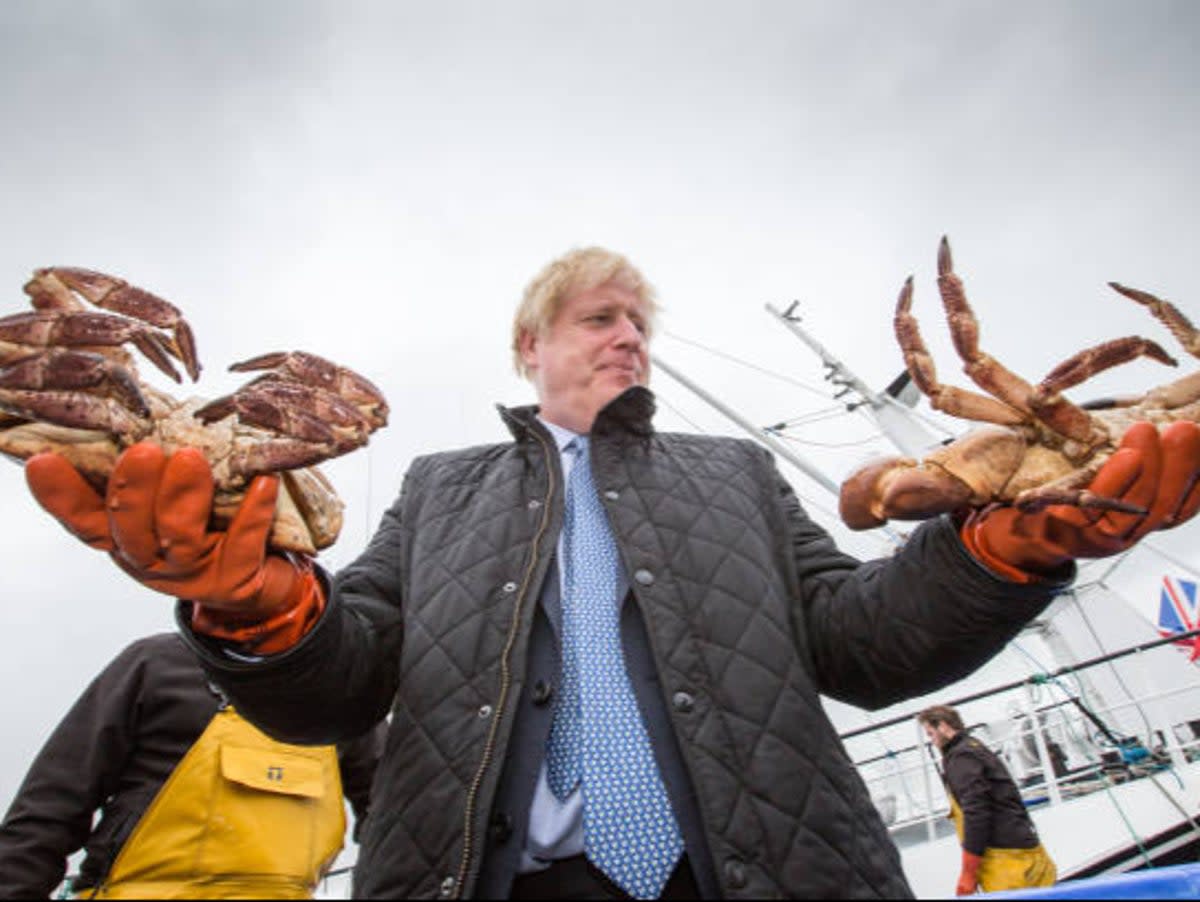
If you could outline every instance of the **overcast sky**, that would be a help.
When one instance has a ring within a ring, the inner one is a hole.
[[[916,309],[946,380],[961,382],[932,282],[938,238],[947,233],[982,323],[984,347],[1031,379],[1076,349],[1119,335],[1142,332],[1176,349],[1159,325],[1104,286],[1113,279],[1161,293],[1200,317],[1197,64],[1199,5],[1187,2],[727,2],[486,3],[5,0],[0,3],[0,196],[5,219],[0,264],[9,314],[26,308],[21,286],[33,268],[58,263],[107,270],[173,300],[192,321],[206,370],[195,392],[211,397],[236,385],[225,366],[266,350],[305,348],[351,365],[374,380],[390,398],[394,421],[368,448],[327,467],[348,505],[347,528],[326,563],[346,562],[361,549],[415,454],[504,438],[493,404],[528,402],[532,391],[510,372],[510,313],[527,280],[549,259],[574,246],[601,243],[629,254],[658,288],[665,308],[656,352],[760,425],[822,412],[835,405],[816,358],[763,311],[798,299],[806,327],[870,384],[882,388],[903,366],[891,332],[892,303],[905,276],[916,275]],[[130,639],[171,626],[170,601],[138,587],[66,534],[29,499],[19,468],[0,471],[0,571],[3,575],[0,805],[6,808],[31,758],[82,687]],[[837,479],[884,445],[870,422],[851,414],[788,431],[792,446]],[[737,429],[661,373],[659,427],[733,433]],[[812,513],[857,554],[885,552],[879,535],[849,536],[836,525],[831,495],[789,470]],[[1097,382],[1094,391],[1142,389],[1166,378],[1160,367],[1139,362]]]

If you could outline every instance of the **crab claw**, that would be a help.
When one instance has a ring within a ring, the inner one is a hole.
[[[370,424],[356,408],[338,396],[316,387],[278,380],[273,377],[269,380],[258,380],[229,395],[209,403],[195,412],[195,417],[207,424],[236,413],[241,421],[318,445],[327,446],[326,458],[365,444],[370,431]]]
[[[33,278],[23,287],[37,309],[79,309],[71,293],[76,292],[98,307],[116,312],[171,332],[172,338],[159,337],[159,341],[168,347],[172,355],[181,361],[192,381],[196,381],[201,371],[192,331],[179,309],[162,298],[110,275],[76,267],[51,267],[35,270]],[[152,334],[145,331],[132,338],[145,353],[145,335]]]
[[[276,434],[238,451],[230,461],[231,469],[241,475],[305,467],[339,455],[366,444],[371,433],[386,423],[388,407],[381,393],[371,383],[354,372],[316,356],[300,352],[269,353],[231,366],[234,371],[267,370],[263,374],[228,396],[216,399],[195,411],[194,417],[208,424],[235,414],[239,422]]]
[[[263,379],[273,374],[285,379],[325,389],[353,404],[370,423],[372,430],[386,426],[389,409],[382,392],[371,382],[355,372],[318,356],[304,351],[267,353],[232,365],[228,368],[233,372],[270,371]]]
[[[842,485],[839,498],[839,513],[848,527],[859,530],[881,526],[889,519],[918,520],[955,510],[969,503],[974,494],[968,485],[939,466],[919,466],[912,458],[884,458],[868,464],[851,475]]]

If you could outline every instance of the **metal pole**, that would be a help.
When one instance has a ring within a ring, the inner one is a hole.
[[[1165,749],[1175,769],[1175,774],[1186,789],[1187,783],[1186,775],[1188,762],[1171,728],[1170,719],[1166,714],[1162,705],[1162,694],[1143,659],[1143,655],[1140,651],[1137,656],[1138,668],[1142,678],[1144,689],[1145,716],[1151,727],[1161,733]],[[1153,736],[1147,736],[1147,748],[1153,751]]]
[[[738,414],[731,408],[721,402],[658,357],[652,356],[653,365],[668,374],[735,423],[757,440],[768,447],[781,458],[791,464],[828,491],[836,497],[840,494],[840,486],[814,466],[793,452],[773,437]]]
[[[1032,697],[1028,686],[1024,696],[1024,705],[1028,718],[1029,728],[1032,733],[1043,777],[1051,804],[1056,806],[1062,804],[1062,798],[1053,764]]]
[[[797,320],[786,313],[780,311],[768,302],[765,309],[814,351],[831,371],[839,377],[836,382],[857,391],[873,408],[883,403],[877,394],[873,391],[854,374],[836,357],[798,325]]]
[[[930,752],[931,744],[919,720],[913,718],[917,736],[917,748],[922,760],[922,773],[926,802],[926,828],[928,841],[936,840],[935,813],[935,806],[933,794],[933,782],[931,778],[931,771],[935,769]]]

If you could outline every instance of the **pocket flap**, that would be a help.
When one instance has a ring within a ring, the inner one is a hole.
[[[276,793],[314,798],[322,797],[325,790],[321,762],[300,754],[274,749],[251,748],[225,744],[221,748],[221,770],[224,777],[231,781],[254,789]]]

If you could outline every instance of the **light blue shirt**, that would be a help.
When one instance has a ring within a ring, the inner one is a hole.
[[[546,764],[543,759],[531,805],[527,837],[518,867],[518,873],[528,873],[545,869],[553,861],[583,854],[583,800],[581,788],[577,787],[565,800],[559,801],[548,785]],[[538,417],[557,443],[565,486],[574,462],[574,455],[565,452],[566,445],[578,434]],[[557,555],[559,562],[563,560],[563,537],[560,531],[557,543]],[[561,592],[563,588],[563,567],[558,568]]]

